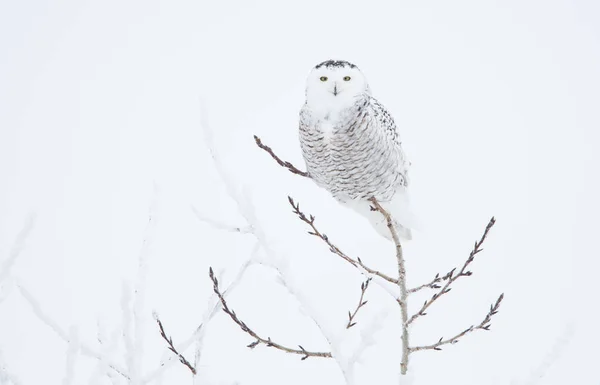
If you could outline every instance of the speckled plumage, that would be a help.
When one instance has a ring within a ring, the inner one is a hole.
[[[399,235],[406,240],[411,238],[412,215],[408,209],[407,189],[409,184],[408,173],[409,163],[403,151],[395,123],[391,115],[371,94],[365,78],[356,65],[343,61],[327,61],[315,66],[307,82],[306,101],[300,112],[300,143],[309,176],[321,187],[330,192],[336,200],[366,216],[381,235],[391,238],[381,214],[372,212],[368,199],[375,197],[395,218]]]

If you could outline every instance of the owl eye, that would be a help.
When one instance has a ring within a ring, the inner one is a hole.
[[[343,80],[346,81],[350,81],[351,79],[351,77],[350,76],[347,76],[343,77]]]
[[[325,76],[321,76],[323,77],[320,77],[320,80],[323,82],[327,81],[329,79]]]

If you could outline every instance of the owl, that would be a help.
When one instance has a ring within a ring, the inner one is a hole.
[[[387,109],[372,96],[366,78],[357,66],[346,61],[328,60],[315,66],[309,74],[306,84],[306,100],[300,112],[299,139],[308,174],[317,185],[327,190],[341,204],[354,210],[367,218],[378,233],[389,240],[393,239],[382,214],[372,209],[370,199],[374,197],[394,219],[396,231],[401,239],[411,240],[415,220],[409,207],[408,190],[409,183],[408,172],[410,164],[405,155],[395,123]]]

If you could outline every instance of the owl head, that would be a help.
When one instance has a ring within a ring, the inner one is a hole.
[[[346,61],[336,60],[329,60],[316,65],[308,76],[306,87],[306,103],[317,108],[323,108],[329,106],[333,108],[347,106],[353,104],[357,98],[370,93],[368,84],[364,75],[357,66]]]

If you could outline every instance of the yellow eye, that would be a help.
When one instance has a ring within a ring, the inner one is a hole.
[[[325,76],[321,76],[323,77],[320,77],[320,80],[323,82],[327,81],[329,79]]]
[[[350,81],[351,79],[351,77],[350,76],[346,76],[342,79],[345,81]]]

